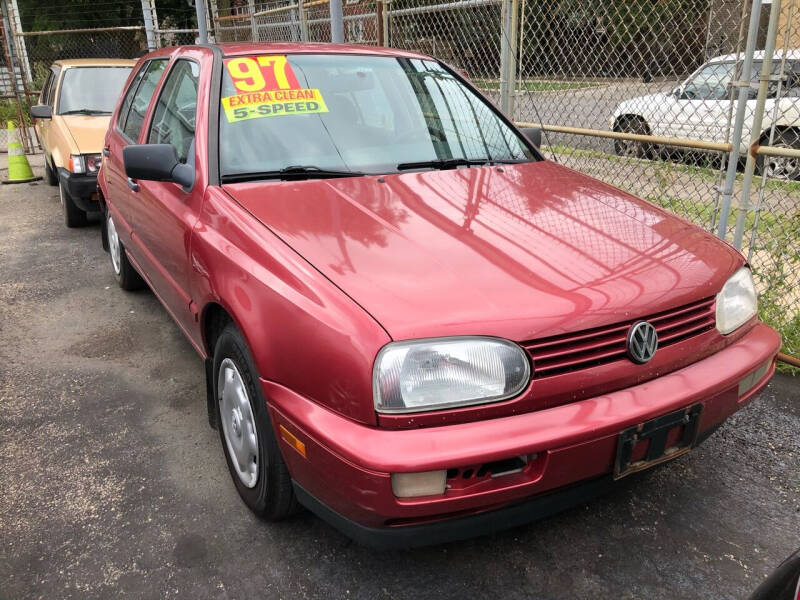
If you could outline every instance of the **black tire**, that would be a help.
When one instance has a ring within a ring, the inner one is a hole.
[[[619,156],[634,158],[651,158],[655,152],[652,144],[623,140],[614,139],[614,152]],[[643,135],[650,135],[650,129],[641,117],[623,117],[618,120],[614,127],[614,131],[625,133],[629,133]]]
[[[56,171],[52,165],[52,157],[48,159],[45,155],[45,179],[48,185],[53,186],[57,186],[59,183],[58,176]]]
[[[800,159],[788,157],[773,157],[758,155],[756,166],[758,174],[779,181],[795,181],[800,179]],[[792,149],[800,149],[800,129],[785,129],[775,134],[772,146]],[[765,134],[760,141],[764,145],[769,144],[769,135]]]
[[[294,494],[290,475],[281,454],[260,386],[256,369],[244,339],[233,323],[228,322],[217,339],[213,359],[213,386],[219,435],[226,461],[235,486],[245,504],[257,515],[268,520],[279,520],[297,512],[299,507]],[[257,467],[257,475],[251,487],[245,484],[234,465],[225,432],[227,424],[222,419],[231,420],[231,415],[222,413],[223,400],[220,385],[220,371],[224,362],[229,365],[231,360],[243,383],[254,421],[258,448],[255,460]]]
[[[77,207],[68,192],[65,188],[63,182],[58,181],[60,201],[64,215],[65,224],[69,228],[73,228],[87,226],[88,220],[86,212]]]
[[[105,215],[105,223],[103,228],[110,257],[111,258],[112,270],[120,288],[129,291],[134,291],[145,287],[145,282],[130,262],[127,257],[124,246],[117,235],[113,220],[108,210]]]

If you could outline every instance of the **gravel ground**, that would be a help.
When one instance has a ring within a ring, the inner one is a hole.
[[[546,520],[488,538],[406,552],[382,553],[359,547],[308,513],[274,525],[257,520],[241,503],[230,480],[216,433],[206,423],[202,362],[150,292],[125,293],[117,288],[99,241],[99,225],[70,231],[64,227],[55,189],[42,183],[0,187],[0,449],[0,598],[306,598],[576,598],[743,598],[786,556],[800,545],[800,381],[777,375],[767,390],[695,451],[639,478],[624,480],[613,493]]]

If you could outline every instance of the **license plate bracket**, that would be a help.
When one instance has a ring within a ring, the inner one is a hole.
[[[614,479],[618,479],[685,454],[695,445],[702,408],[702,404],[698,403],[688,407],[627,428],[619,434],[614,471]],[[637,445],[648,441],[646,452],[643,458],[633,460],[635,450]],[[667,447],[669,433],[680,427],[677,440]]]

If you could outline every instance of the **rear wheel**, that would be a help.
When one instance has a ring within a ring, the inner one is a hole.
[[[650,158],[653,153],[653,148],[652,144],[644,143],[637,141],[614,139],[614,150],[617,155],[634,158]],[[650,135],[650,130],[644,120],[638,117],[628,117],[626,118],[621,118],[614,127],[614,131],[622,133],[626,133],[642,135]]]
[[[234,484],[245,504],[257,515],[270,520],[278,520],[295,512],[298,507],[294,494],[290,475],[281,455],[268,413],[265,399],[258,384],[258,376],[244,339],[234,324],[228,322],[217,339],[214,352],[213,367],[218,429],[226,459]]]
[[[758,170],[761,175],[770,179],[788,181],[796,180],[800,179],[800,159],[793,157],[759,155],[758,160]],[[780,148],[791,149],[800,149],[800,131],[791,129],[780,132],[774,139],[772,146]],[[768,143],[768,140],[762,140],[763,143]]]
[[[106,226],[105,224],[107,242],[112,265],[112,269],[120,287],[125,290],[131,291],[139,289],[144,286],[144,281],[128,260],[124,247],[119,238],[114,222],[109,212],[106,212]]]
[[[85,226],[88,222],[87,214],[76,205],[65,188],[63,182],[59,181],[59,195],[66,226],[70,228],[81,227]]]

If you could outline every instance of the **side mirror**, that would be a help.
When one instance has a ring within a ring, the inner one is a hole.
[[[185,188],[191,187],[194,181],[194,168],[190,165],[179,162],[175,148],[169,144],[143,144],[139,145],[129,145],[123,148],[123,161],[126,175],[133,180],[144,180],[174,182]]]
[[[671,91],[671,95],[672,95],[676,98],[680,99],[681,95],[681,89],[680,87],[676,87]]]
[[[40,119],[48,119],[52,118],[52,107],[45,105],[35,105],[30,108],[32,118]]]
[[[539,128],[522,128],[521,131],[532,144],[538,148],[541,147],[542,139],[542,130]]]

